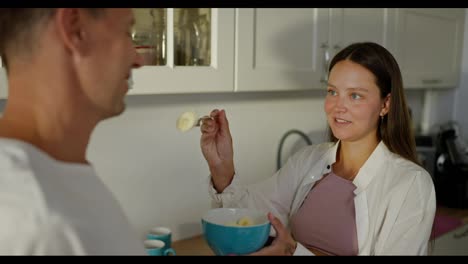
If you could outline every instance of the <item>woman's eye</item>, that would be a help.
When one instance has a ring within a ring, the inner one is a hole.
[[[356,100],[361,99],[361,96],[358,94],[354,93],[352,94],[351,95],[352,99]]]
[[[332,96],[335,96],[336,95],[336,91],[332,90],[328,90],[327,93]]]

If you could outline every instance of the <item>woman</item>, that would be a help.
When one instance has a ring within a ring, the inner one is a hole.
[[[378,44],[365,42],[352,44],[341,51],[331,61],[324,108],[329,127],[331,142],[306,147],[294,154],[276,174],[262,182],[249,186],[241,186],[235,178],[232,142],[225,110],[212,110],[211,118],[202,124],[201,149],[211,171],[212,196],[220,207],[250,207],[266,212],[277,234],[272,244],[253,254],[260,255],[310,255],[314,254],[341,255],[423,255],[428,253],[428,243],[434,218],[436,205],[434,187],[430,175],[418,164],[408,110],[402,84],[402,78],[397,62],[387,50]]]

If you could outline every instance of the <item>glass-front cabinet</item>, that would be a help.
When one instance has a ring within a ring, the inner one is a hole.
[[[234,9],[190,8],[134,8],[135,22],[132,32],[133,43],[137,51],[143,58],[144,66],[133,71],[133,87],[128,94],[166,94],[177,93],[230,92],[234,91]]]

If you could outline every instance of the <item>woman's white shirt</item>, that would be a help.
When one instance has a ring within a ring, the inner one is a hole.
[[[353,182],[356,186],[354,199],[359,251],[359,255],[428,255],[428,245],[436,209],[435,191],[431,176],[422,167],[391,152],[382,140],[359,171]],[[330,142],[306,147],[299,151],[290,158],[283,167],[272,176],[263,181],[246,186],[240,184],[238,175],[234,176],[232,183],[221,193],[217,193],[210,180],[210,194],[217,206],[222,207],[246,207],[255,208],[266,213],[271,212],[278,217],[284,225],[289,226],[289,219],[299,208],[313,185],[325,175],[331,171],[331,166],[335,162],[339,141],[335,143]],[[294,255],[314,255],[299,243]]]

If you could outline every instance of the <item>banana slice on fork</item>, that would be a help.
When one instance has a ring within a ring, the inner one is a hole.
[[[197,114],[194,112],[190,111],[182,114],[178,119],[176,125],[177,129],[183,132],[187,131],[194,127],[195,126],[198,119]]]
[[[190,111],[182,113],[177,120],[176,125],[177,129],[183,132],[185,132],[193,128],[194,127],[201,126],[202,123],[204,119],[209,119],[212,117],[206,116],[205,116],[198,118],[198,116],[195,112],[191,111]]]

